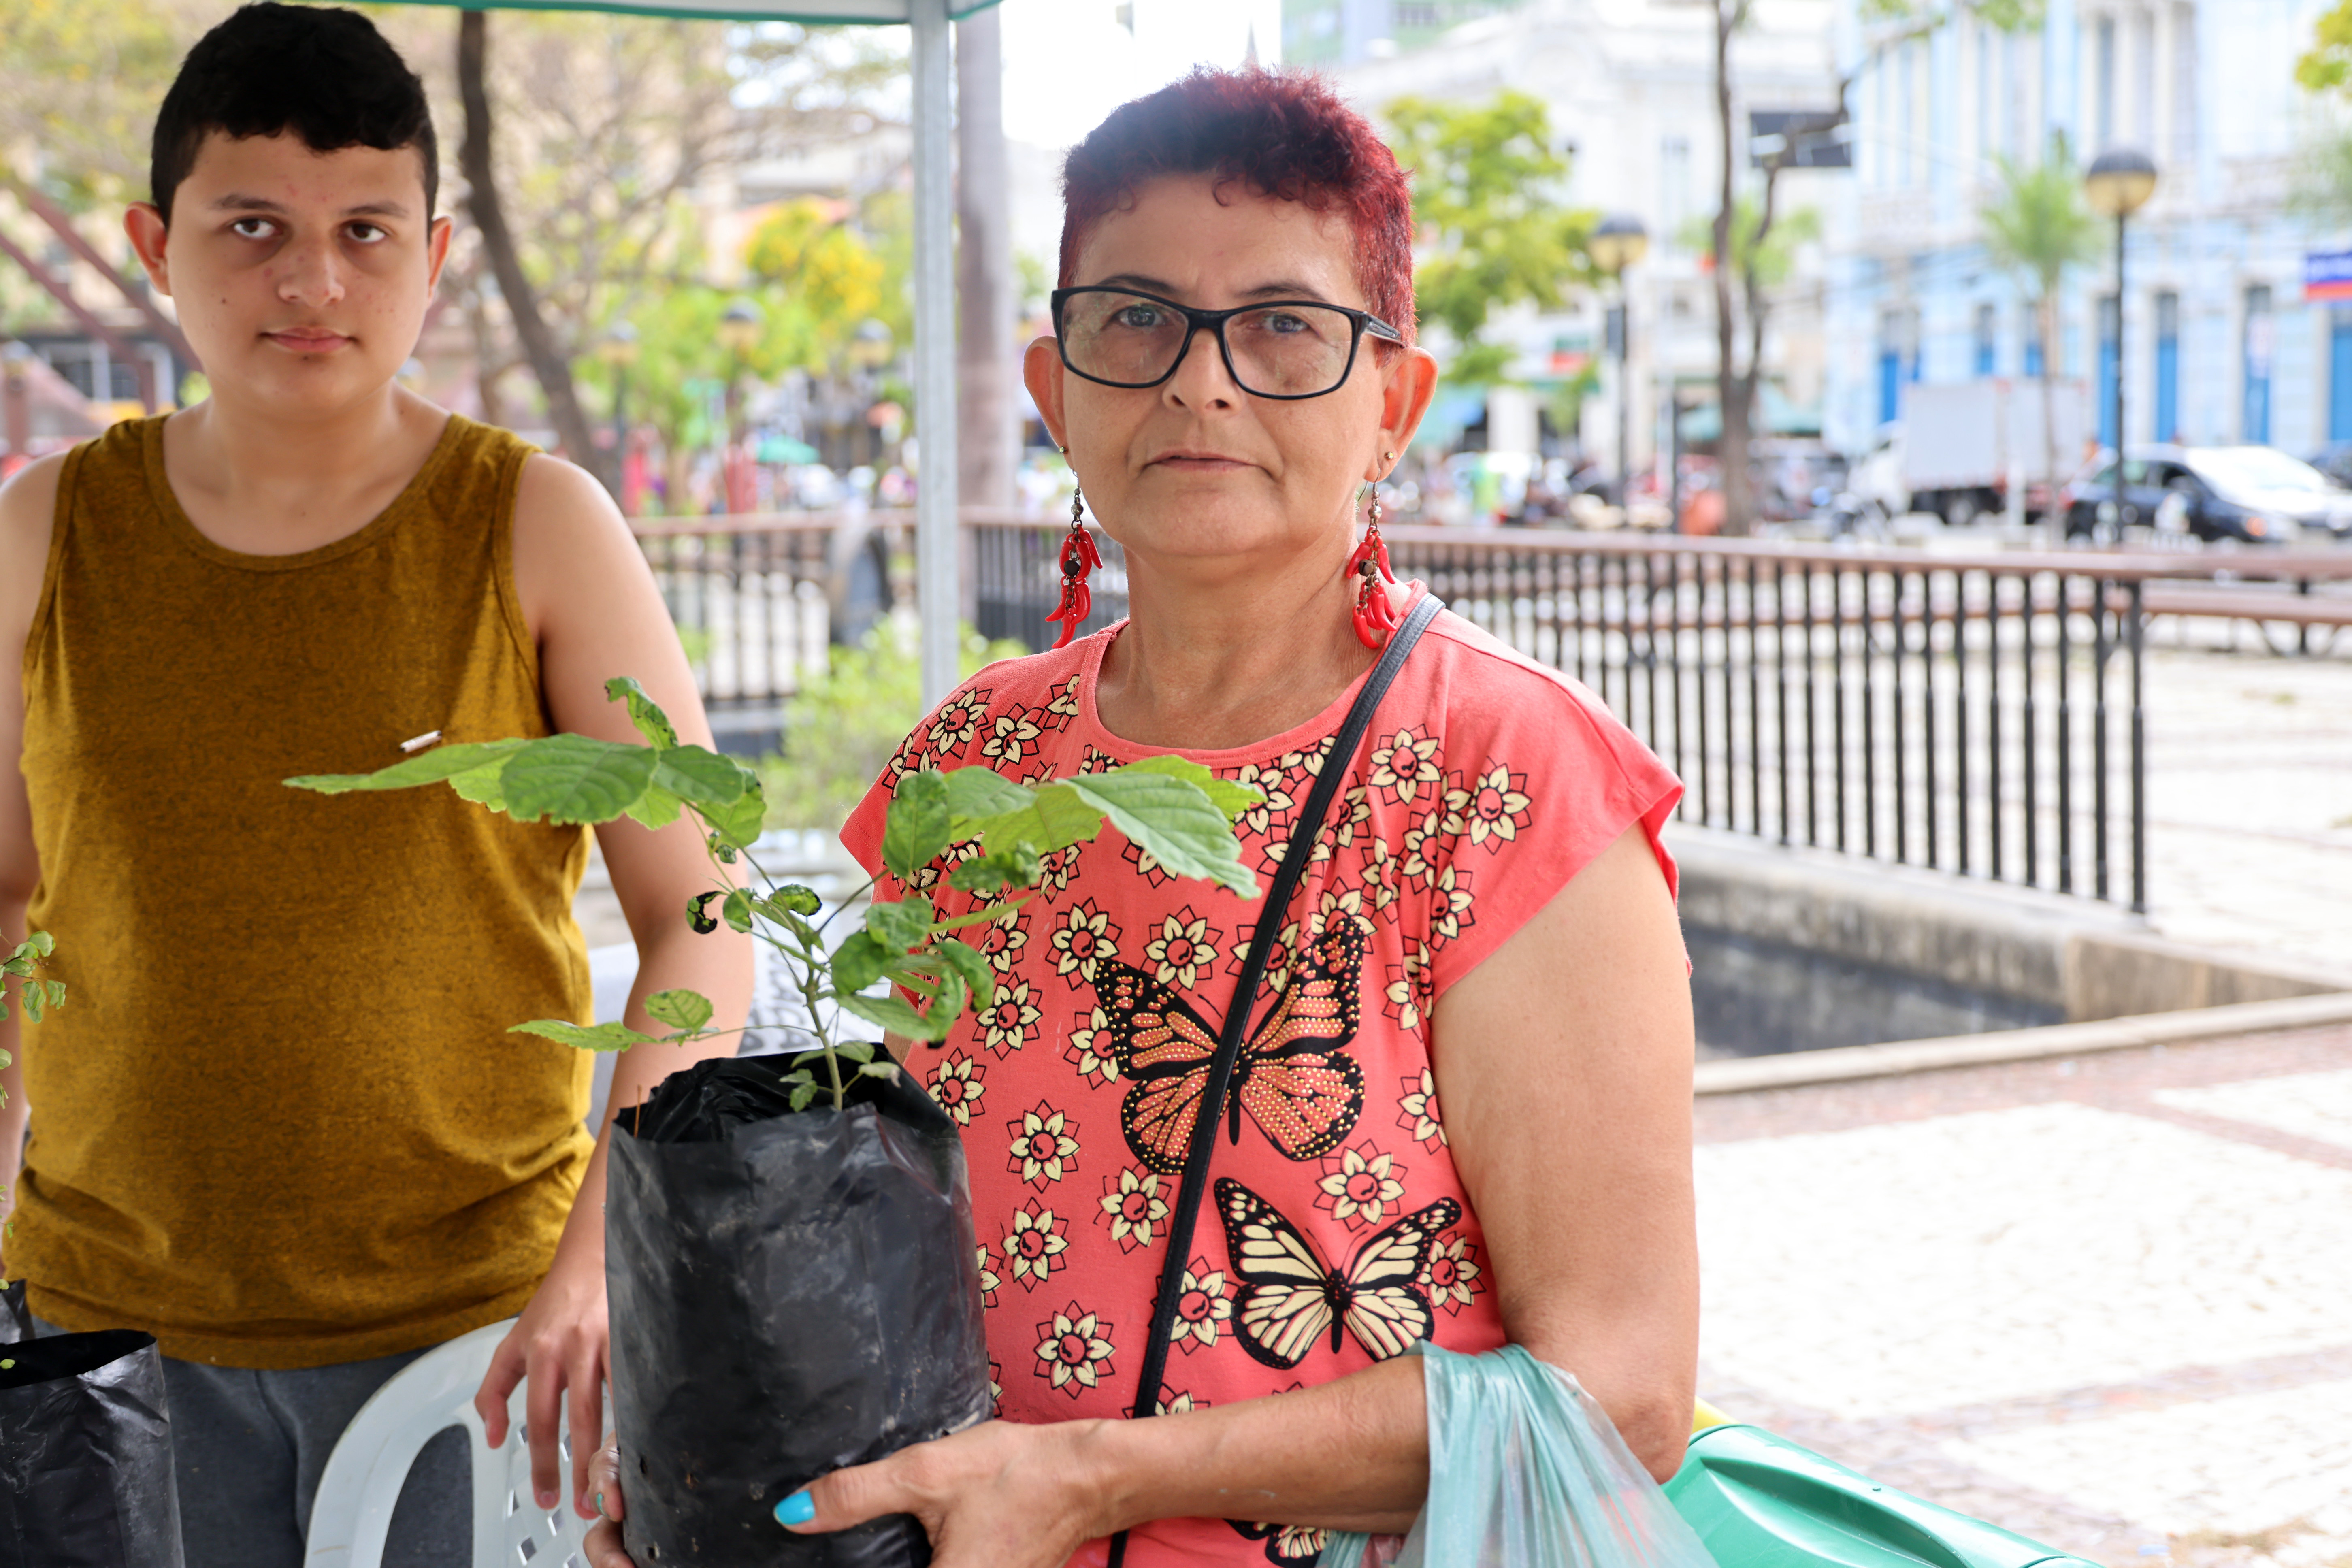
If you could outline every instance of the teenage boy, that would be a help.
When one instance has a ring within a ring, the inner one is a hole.
[[[710,738],[678,640],[627,526],[588,475],[399,387],[451,239],[436,210],[436,148],[422,84],[367,20],[351,12],[262,3],[239,10],[194,47],[159,111],[151,201],[126,215],[129,237],[205,365],[210,398],[32,465],[0,490],[0,647],[23,647],[22,681],[0,680],[0,934],[50,930],[72,1003],[26,1037],[9,1022],[0,1167],[17,1205],[5,1261],[54,1331],[133,1325],[154,1332],[164,1354],[189,1568],[298,1568],[320,1469],[352,1414],[419,1351],[520,1312],[478,1397],[494,1443],[503,1439],[507,1394],[527,1376],[534,1486],[543,1507],[559,1506],[556,1416],[596,1435],[607,1333],[601,1214],[606,1138],[584,1131],[590,1058],[507,1026],[590,1012],[586,954],[569,907],[588,855],[585,831],[516,823],[440,790],[331,798],[284,789],[288,775],[375,769],[437,731],[445,743],[564,731],[635,741],[602,682],[635,675],[695,742]],[[624,822],[598,834],[642,957],[629,1022],[651,990],[690,985],[740,1022],[751,985],[748,942],[691,934],[683,912],[709,873],[690,825],[654,833]],[[463,1449],[440,1445],[439,1477],[413,1474],[403,1514],[441,1526],[391,1560],[460,1563],[470,1557]],[[671,1047],[621,1058],[611,1101],[624,1106],[694,1055]],[[569,1500],[585,1515],[590,1440],[576,1442]]]

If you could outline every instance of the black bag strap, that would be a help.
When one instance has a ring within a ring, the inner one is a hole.
[[[1155,1415],[1181,1299],[1182,1273],[1188,1260],[1231,1080],[1276,933],[1311,855],[1313,843],[1370,728],[1375,710],[1423,632],[1444,605],[1433,594],[1425,593],[1391,637],[1339,728],[1292,831],[1266,896],[1211,1063],[1167,1235],[1168,1247],[1132,1415]],[[1112,1542],[1108,1568],[1121,1568],[1127,1537],[1123,1531]]]

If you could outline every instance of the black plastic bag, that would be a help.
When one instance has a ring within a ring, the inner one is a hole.
[[[141,1331],[116,1330],[24,1341],[1,1350],[0,1380],[0,1568],[184,1568],[163,1369],[153,1337]]]
[[[11,1344],[30,1341],[36,1337],[26,1297],[26,1281],[17,1280],[0,1285],[0,1344]]]
[[[640,1568],[920,1568],[931,1555],[919,1522],[899,1514],[830,1536],[794,1536],[773,1519],[776,1503],[815,1478],[972,1425],[988,1417],[992,1405],[968,1182],[956,1126],[909,1077],[856,1079],[846,1109],[790,1112],[777,1058],[707,1060],[666,1079],[641,1110],[623,1112],[613,1144],[606,1206],[611,1379],[627,1503],[624,1542]]]

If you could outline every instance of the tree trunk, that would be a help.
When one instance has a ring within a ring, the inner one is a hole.
[[[479,232],[518,338],[541,387],[557,437],[572,460],[597,475],[614,494],[618,494],[619,453],[609,462],[601,460],[590,426],[580,405],[567,357],[557,348],[504,217],[493,174],[491,111],[487,86],[487,16],[482,11],[461,13],[457,53],[457,74],[466,121],[459,164],[468,185],[467,208]]]
[[[992,7],[961,21],[956,27],[958,169],[959,495],[963,505],[1009,509],[1013,504],[1018,438],[1013,389],[1018,370],[1013,337],[1014,284],[1009,223],[1010,181],[1002,115],[1001,13]]]
[[[1745,9],[1744,0],[1716,0],[1715,76],[1720,170],[1718,209],[1713,229],[1713,280],[1716,298],[1720,429],[1718,447],[1719,484],[1724,504],[1723,534],[1743,536],[1751,531],[1754,509],[1748,479],[1749,407],[1754,369],[1743,378],[1736,363],[1737,328],[1732,289],[1735,187],[1733,99],[1728,76],[1728,45]]]

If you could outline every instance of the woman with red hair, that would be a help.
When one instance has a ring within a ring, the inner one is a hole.
[[[1200,71],[1115,113],[1069,156],[1055,335],[1028,348],[1025,379],[1101,530],[1124,547],[1130,618],[1076,639],[1097,549],[1074,507],[1060,647],[982,670],[916,730],[845,830],[845,844],[874,866],[889,792],[908,770],[984,764],[1025,781],[1172,753],[1262,793],[1237,825],[1244,858],[1275,887],[1262,900],[1171,878],[1112,830],[1048,857],[1042,888],[979,942],[996,972],[996,997],[938,1047],[891,1047],[965,1128],[1000,1420],[821,1479],[777,1510],[786,1529],[814,1534],[901,1512],[924,1521],[942,1568],[1313,1563],[1329,1531],[1402,1532],[1422,1505],[1431,1472],[1419,1341],[1473,1354],[1513,1342],[1579,1378],[1654,1476],[1674,1473],[1691,1415],[1697,1308],[1688,1136],[1692,1025],[1670,863],[1656,837],[1680,786],[1591,693],[1394,583],[1359,497],[1390,472],[1429,403],[1438,367],[1414,342],[1407,180],[1367,123],[1311,77]],[[979,901],[948,885],[954,850],[912,880],[948,916]],[[1377,666],[1386,686],[1358,743],[1337,744]],[[608,1525],[591,1549],[599,1568],[624,1561]],[[618,1470],[608,1453],[597,1471],[616,1513]]]

